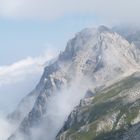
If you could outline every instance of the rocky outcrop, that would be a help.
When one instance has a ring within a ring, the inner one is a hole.
[[[57,140],[113,140],[111,139],[120,140],[128,140],[132,139],[135,140],[139,140],[140,138],[139,131],[140,133],[140,96],[135,96],[140,93],[140,77],[135,77],[135,75],[131,75],[133,76],[128,77],[125,79],[118,82],[103,90],[99,93],[94,95],[94,97],[89,97],[89,99],[84,99],[85,101],[83,102],[88,102],[87,104],[81,105],[81,104],[75,108],[68,118],[68,119],[65,123],[65,124],[59,133],[57,137]],[[135,97],[135,100],[130,100],[128,99],[132,97],[132,98]]]

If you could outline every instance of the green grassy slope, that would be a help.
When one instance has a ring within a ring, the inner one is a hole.
[[[140,77],[135,75],[131,75],[133,76],[128,77],[96,94],[93,98],[89,99],[91,100],[90,104],[84,106],[80,106],[80,104],[76,109],[76,113],[72,113],[71,116],[72,116],[65,125],[66,126],[63,131],[64,132],[61,132],[57,138],[59,140],[112,140],[112,139],[116,140],[123,139],[128,131],[132,128],[135,127],[140,120],[138,117],[140,114],[140,104],[139,93]]]

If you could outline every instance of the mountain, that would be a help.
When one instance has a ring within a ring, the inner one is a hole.
[[[97,28],[87,28],[76,34],[74,38],[69,41],[64,52],[61,52],[56,61],[51,63],[49,66],[45,67],[43,75],[40,81],[35,90],[22,100],[19,107],[11,114],[8,117],[10,121],[15,122],[17,119],[17,128],[12,136],[10,136],[8,140],[54,140],[59,131],[60,132],[57,138],[61,140],[64,139],[64,140],[71,139],[76,140],[70,136],[79,133],[83,125],[83,131],[85,123],[90,125],[92,120],[94,124],[99,118],[97,117],[104,117],[104,113],[106,113],[110,106],[110,110],[114,110],[116,116],[120,113],[115,111],[115,107],[119,109],[116,102],[120,103],[118,99],[119,97],[123,99],[126,97],[124,96],[120,97],[117,90],[122,90],[125,88],[129,88],[130,79],[128,83],[123,82],[126,77],[131,77],[131,75],[139,71],[140,65],[140,51],[134,44],[130,44],[126,39],[115,32],[111,30],[104,26],[101,26]],[[106,126],[102,120],[101,122],[101,126],[99,126],[99,132],[102,127]],[[75,139],[85,139],[77,135]],[[130,84],[130,88],[136,84],[132,80],[132,86]],[[112,85],[117,82],[118,88]],[[122,82],[122,86],[126,84],[122,89],[120,87]],[[83,99],[78,107],[77,106],[82,98]],[[92,119],[88,121],[87,117],[91,117]],[[76,111],[72,111],[77,105]],[[92,109],[96,111],[90,114]],[[79,121],[74,121],[77,117]],[[66,123],[63,128],[64,121],[66,121]],[[112,116],[108,116],[111,117],[110,122],[111,122]],[[88,140],[88,133],[86,136]],[[89,135],[89,140],[95,137],[90,138]],[[112,92],[108,91],[112,89]],[[111,115],[112,111],[111,113],[106,115]],[[85,127],[87,128],[92,129],[89,127]],[[90,111],[86,113],[87,110]],[[72,114],[69,116],[70,112]],[[87,106],[89,106],[88,110]],[[78,116],[78,114],[82,114]]]
[[[121,25],[123,26],[119,26],[113,27],[113,29],[112,30],[116,32],[122,36],[127,40],[130,42],[128,43],[134,43],[139,49],[140,47],[140,28],[139,27],[129,26],[125,26]]]
[[[130,76],[127,77],[122,80],[119,81],[105,89],[101,91],[96,93],[94,96],[83,99],[80,103],[72,112],[69,116],[68,119],[57,137],[57,140],[139,140],[140,138],[140,73],[135,73]]]

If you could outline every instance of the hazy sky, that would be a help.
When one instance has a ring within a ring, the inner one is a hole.
[[[56,55],[61,50],[65,47],[67,40],[74,36],[75,33],[86,27],[92,27],[96,26],[100,24],[104,24],[110,26],[120,24],[131,24],[138,25],[140,22],[139,8],[140,2],[139,0],[0,0],[0,96],[2,97],[0,101],[0,111],[6,109],[8,110],[11,106],[9,100],[5,97],[11,97],[11,103],[17,101],[34,87],[38,81],[42,73],[43,69],[42,63],[48,60]],[[47,53],[43,54],[47,49]],[[53,51],[57,49],[57,53]]]
[[[67,40],[76,32],[86,27],[91,26],[95,26],[99,24],[106,24],[108,25],[124,23],[132,23],[139,24],[139,9],[140,1],[138,0],[77,0],[69,0],[71,1],[63,0],[0,0],[0,65],[9,64],[23,58],[27,56],[36,56],[43,52],[44,49],[46,49],[48,44],[58,48],[64,48]]]
[[[55,21],[51,21],[29,20],[23,20],[3,19],[1,17],[0,22],[0,65],[3,65],[12,63],[18,60],[28,56],[36,56],[43,52],[43,51],[49,47],[60,48],[64,48],[68,39],[70,39],[75,33],[79,31],[83,28],[94,25],[98,22],[96,18],[94,15],[90,15],[84,16],[86,15],[80,16],[77,15],[73,16],[63,17]]]

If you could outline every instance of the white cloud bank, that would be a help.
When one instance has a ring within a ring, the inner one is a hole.
[[[44,54],[40,56],[35,58],[29,57],[27,57],[27,58],[14,63],[10,65],[4,66],[0,66],[0,86],[3,86],[4,85],[16,83],[22,80],[25,80],[28,76],[37,74],[38,73],[42,73],[44,66],[45,62],[49,61],[50,60],[54,57],[56,53],[55,52],[51,50],[47,50]]]
[[[14,126],[13,126],[9,123],[8,122],[5,118],[1,117],[0,118],[0,139],[3,140],[7,140],[8,136],[12,134],[14,132],[15,128]]]
[[[0,16],[4,18],[19,19],[37,19],[50,20],[54,19],[68,15],[77,14],[92,14],[97,16],[102,19],[105,19],[110,22],[131,22],[135,23],[140,22],[140,17],[139,13],[140,11],[139,9],[140,1],[138,0],[90,0],[42,0],[0,0]]]
[[[34,57],[36,58],[29,57],[14,63],[10,65],[4,66],[0,66],[0,108],[0,113],[6,114],[14,110],[21,99],[34,89],[34,88],[38,82],[42,74],[47,61],[51,60],[52,58],[56,57],[56,56],[58,52],[52,48],[49,48],[45,51],[46,52],[38,57]]]
[[[6,119],[7,114],[8,114],[15,109],[17,105],[24,96],[26,96],[26,94],[32,90],[40,78],[42,74],[44,68],[47,63],[48,62],[57,56],[58,52],[56,48],[54,51],[54,48],[48,48],[45,52],[45,53],[39,56],[34,58],[30,57],[27,58],[14,63],[10,65],[4,66],[0,66],[0,140],[7,140],[8,137],[15,132],[16,126],[13,126],[15,125],[9,123]]]

